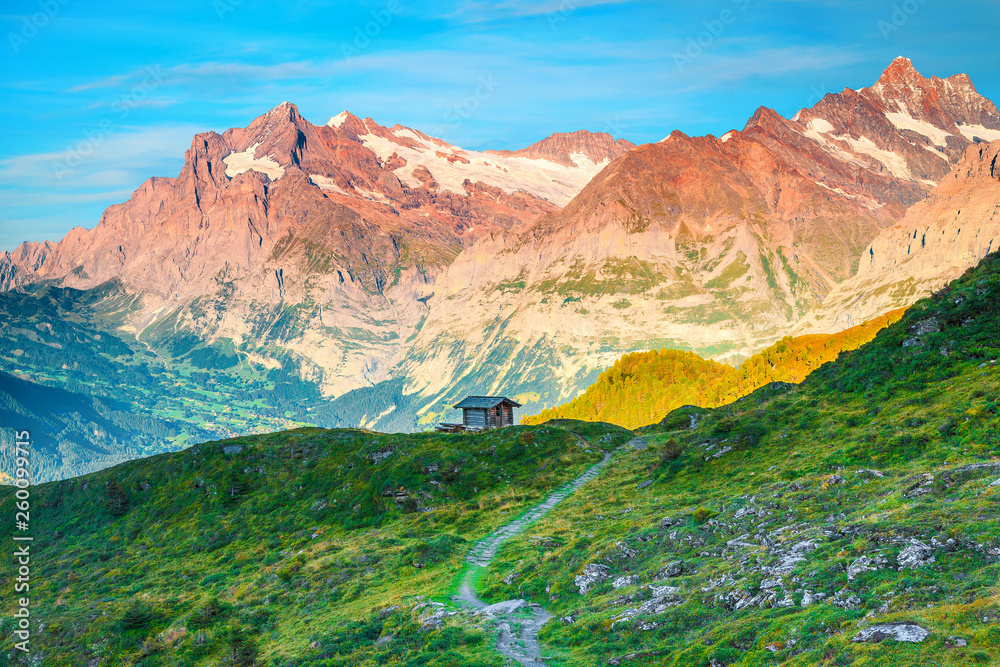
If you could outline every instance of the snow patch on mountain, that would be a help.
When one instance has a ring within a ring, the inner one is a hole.
[[[1000,130],[988,128],[981,125],[970,125],[959,124],[958,129],[968,140],[973,141],[978,137],[981,140],[989,142],[1000,139]]]
[[[815,118],[806,123],[807,130],[816,133],[823,134],[832,133],[834,129],[833,125],[826,120],[821,118]]]
[[[465,182],[483,182],[511,194],[522,191],[560,206],[567,204],[609,161],[594,162],[582,153],[570,154],[575,167],[564,166],[547,160],[519,157],[508,157],[465,150],[444,142],[430,142],[428,138],[405,128],[391,130],[391,138],[371,133],[359,136],[360,140],[383,161],[387,161],[394,153],[405,160],[406,164],[392,172],[406,185],[414,188],[423,187],[423,182],[414,174],[415,170],[422,168],[429,172],[441,189],[466,196]]]
[[[350,196],[355,196],[338,186],[333,178],[314,174],[309,175],[311,182],[323,190]]]
[[[222,160],[227,166],[225,173],[228,177],[232,178],[248,170],[253,170],[266,174],[272,181],[276,181],[284,175],[284,169],[271,155],[257,158],[254,153],[261,143],[257,142],[241,152],[232,152]]]
[[[327,122],[327,126],[335,127],[338,128],[346,121],[350,114],[346,110],[333,117]]]
[[[914,180],[905,158],[895,153],[880,148],[870,139],[863,136],[856,139],[849,136],[837,136],[836,139],[844,141],[857,153],[869,156],[881,162],[894,177],[907,180]]]
[[[930,139],[936,146],[947,146],[947,137],[952,135],[928,122],[916,119],[909,114],[905,105],[901,105],[903,110],[899,112],[886,113],[887,119],[897,128],[903,130],[910,130]]]

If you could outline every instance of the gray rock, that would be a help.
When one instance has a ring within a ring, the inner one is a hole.
[[[663,517],[660,522],[660,527],[664,529],[677,525],[684,523],[681,519],[670,517]]]
[[[528,610],[529,606],[527,601],[523,599],[518,599],[500,602],[490,605],[479,610],[476,614],[496,616],[504,616]]]
[[[888,559],[880,554],[873,556],[864,556],[860,557],[850,564],[847,569],[848,580],[853,580],[860,574],[867,571],[875,571],[883,569],[889,565]]]
[[[669,597],[678,595],[681,589],[679,587],[669,586],[648,586],[654,598],[657,597]]]
[[[584,566],[582,573],[574,578],[574,583],[578,588],[581,595],[585,595],[592,587],[610,578],[610,568],[602,564],[591,563]]]
[[[856,634],[851,641],[856,643],[867,642],[880,642],[887,639],[902,642],[920,643],[924,641],[930,633],[925,629],[914,623],[889,623],[869,626]]]
[[[937,549],[944,549],[949,552],[954,552],[958,550],[959,546],[957,542],[952,538],[945,538],[943,541],[934,536],[931,541],[932,548]]]
[[[935,561],[931,547],[915,539],[911,539],[910,545],[904,548],[897,556],[897,565],[900,570],[909,568],[913,569],[926,566],[934,563]]]
[[[223,447],[223,453],[228,455],[241,453],[243,450],[243,445],[229,445]]]
[[[777,563],[770,567],[763,570],[763,574],[777,575],[782,576],[791,574],[794,570],[798,563],[804,562],[806,558],[805,554],[817,550],[817,544],[811,540],[806,540],[795,544],[790,549],[788,553],[782,555]]]
[[[949,648],[963,648],[968,646],[968,642],[965,638],[959,637],[949,636],[946,641],[946,646]]]
[[[630,586],[637,586],[640,580],[637,575],[631,575],[627,576],[616,577],[612,582],[613,589],[618,589]]]
[[[929,473],[924,473],[920,479],[903,491],[903,496],[911,499],[932,493],[935,478],[933,474]]]
[[[641,482],[637,485],[637,489],[643,489],[648,487],[652,485],[654,481],[650,480],[646,480],[642,482]]]
[[[441,627],[445,619],[455,614],[452,612],[442,611],[438,611],[431,615],[421,619],[420,631],[429,631],[437,629]]]
[[[639,556],[639,552],[635,550],[628,547],[626,543],[620,541],[615,544],[620,550],[623,556],[628,559],[633,559]]]
[[[659,579],[670,578],[680,576],[684,570],[684,561],[678,560],[669,563],[659,570],[657,577]]]
[[[918,336],[930,333],[936,333],[941,331],[940,325],[937,319],[932,316],[918,322],[914,326],[909,327],[908,332]]]
[[[661,613],[671,607],[679,605],[683,602],[679,595],[671,594],[672,595],[657,596],[646,602],[640,606],[640,612],[644,614],[654,614]]]
[[[795,606],[795,602],[790,593],[786,592],[784,598],[775,603],[776,607],[790,608]]]
[[[845,589],[843,589],[836,594],[830,599],[829,603],[835,606],[840,607],[846,610],[850,610],[857,609],[862,603],[862,599],[858,596]]]
[[[396,449],[395,447],[388,447],[366,454],[364,457],[373,463],[378,463],[387,459],[395,453]]]

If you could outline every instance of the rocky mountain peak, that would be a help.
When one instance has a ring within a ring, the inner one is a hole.
[[[767,107],[761,106],[755,112],[747,122],[742,132],[744,134],[749,133],[756,128],[771,130],[779,126],[784,126],[786,123],[785,119],[773,109]]]
[[[635,147],[633,143],[623,139],[616,139],[608,133],[580,130],[575,132],[565,133],[555,133],[525,148],[516,151],[502,150],[485,152],[508,157],[523,157],[548,160],[569,167],[577,166],[579,157],[583,156],[595,164],[609,162]]]
[[[883,86],[905,85],[918,86],[927,81],[916,69],[910,59],[902,56],[898,56],[890,64],[883,72],[878,81]]]
[[[920,74],[909,59],[900,57],[893,61],[874,85],[859,92],[868,99],[879,104],[887,114],[898,114],[921,121],[926,121],[943,130],[958,129],[962,125],[982,125],[988,129],[1000,127],[1000,112],[991,101],[979,94],[968,75],[961,73],[945,78],[933,77],[927,78]],[[997,137],[989,136],[982,139],[989,140]]]

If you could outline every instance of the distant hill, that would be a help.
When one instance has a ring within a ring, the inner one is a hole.
[[[176,435],[176,427],[173,423],[142,414],[134,414],[125,405],[106,399],[100,399],[34,383],[0,371],[0,468],[7,474],[0,474],[0,483],[9,483],[15,467],[15,432],[28,431],[31,437],[33,474],[35,481],[51,480],[90,472],[141,456],[164,451],[171,448],[168,440]]]
[[[700,357],[692,352],[667,350],[631,353],[623,356],[581,395],[568,403],[522,418],[523,424],[539,424],[552,419],[573,419],[610,422],[630,429],[657,422],[669,412],[681,406],[718,407],[742,397],[771,382],[799,383],[823,364],[836,359],[841,352],[855,349],[872,340],[880,330],[898,321],[905,309],[897,309],[865,323],[836,334],[816,334],[786,338],[748,359],[737,368]]]

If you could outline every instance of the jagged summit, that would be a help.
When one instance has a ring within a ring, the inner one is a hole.
[[[909,58],[902,56],[897,56],[886,68],[878,80],[878,84],[887,85],[892,85],[902,83],[915,83],[926,80],[922,76],[916,69]]]

